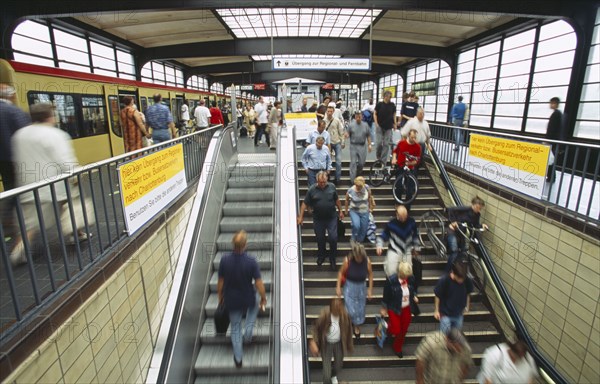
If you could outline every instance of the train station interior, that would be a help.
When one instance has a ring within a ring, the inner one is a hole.
[[[149,0],[142,2],[8,2],[0,16],[0,121],[2,184],[0,195],[0,383],[410,383],[466,382],[595,383],[600,380],[600,1],[550,0],[488,2],[360,0],[331,3],[313,1],[268,3],[184,0],[179,2]],[[442,292],[464,286],[458,313],[445,313],[450,298]],[[408,238],[392,231],[405,223],[415,223]],[[251,305],[235,311],[233,302],[250,296]],[[367,192],[359,210],[354,202],[363,185]],[[414,165],[400,147],[419,153]],[[400,292],[400,315],[389,301]],[[468,219],[455,219],[457,210],[468,210]],[[463,248],[452,251],[457,235]]]

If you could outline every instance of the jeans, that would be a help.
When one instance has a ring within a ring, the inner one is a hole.
[[[152,132],[152,138],[154,142],[154,144],[167,141],[171,139],[171,135],[169,129],[163,129],[157,130],[159,129],[154,129]]]
[[[243,356],[243,351],[242,342],[249,343],[252,341],[253,330],[259,309],[260,298],[257,293],[254,308],[248,308],[246,313],[245,329],[242,336],[242,329],[241,322],[242,324],[243,311],[239,310],[233,311],[229,310],[229,314],[231,329],[231,338],[235,360],[241,363]]]
[[[266,129],[267,125],[266,123],[262,124],[258,126],[256,135],[254,137],[254,143],[256,147],[261,139],[263,134],[265,135],[267,145],[270,146],[270,138],[268,133],[266,133]]]
[[[338,218],[336,214],[330,219],[319,219],[315,217],[313,220],[314,232],[315,233],[318,246],[318,258],[322,260],[327,255],[326,246],[326,231],[330,247],[329,254],[329,259],[331,263],[335,263],[337,251],[337,222]]]
[[[320,170],[315,170],[307,169],[308,185],[309,187],[317,183],[316,177]]]
[[[456,234],[453,230],[449,229],[447,237],[448,251],[447,250],[448,259],[446,267],[446,271],[448,274],[451,270],[453,264],[457,257],[459,251],[458,240]]]
[[[341,142],[336,144],[331,144],[331,149],[336,152],[335,153],[335,171],[336,183],[340,184],[339,183],[341,178],[341,153],[342,151]]]
[[[456,316],[452,316],[440,315],[440,330],[445,334],[449,333],[450,328],[458,328],[456,329],[462,330],[463,322],[463,315]]]
[[[371,143],[375,143],[376,134],[375,133],[375,125],[372,121],[369,125],[370,136],[371,138]]]
[[[363,242],[367,233],[369,222],[369,211],[363,213],[350,209],[349,213],[351,220],[352,231],[352,235],[351,239],[358,242]]]
[[[462,129],[456,128],[454,131],[455,144],[455,148],[459,148],[459,147],[462,142],[462,136],[463,134]],[[463,119],[459,119],[455,118],[453,120],[453,125],[458,127],[462,127],[463,125]]]
[[[389,159],[390,152],[392,143],[392,133],[393,135],[392,129],[387,130],[383,131],[381,127],[377,126],[376,131],[377,132],[376,137],[376,155],[377,159],[383,161],[385,165]]]

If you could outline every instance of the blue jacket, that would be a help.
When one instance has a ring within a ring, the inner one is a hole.
[[[384,288],[382,306],[399,314],[402,310],[403,292],[397,274],[393,274],[387,278]],[[417,291],[415,280],[413,276],[408,277],[409,303],[411,309],[411,313],[418,315],[420,311],[414,300],[414,296],[416,295]]]

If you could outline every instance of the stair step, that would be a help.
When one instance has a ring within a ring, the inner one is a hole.
[[[343,383],[347,382],[355,384],[414,384],[416,377],[415,369],[413,366],[399,367],[395,366],[389,367],[379,367],[376,371],[376,380],[374,380],[374,371],[362,368],[352,368],[345,366],[338,377],[338,382]],[[322,383],[322,370],[320,366],[310,368],[310,383]],[[478,384],[476,377],[479,371],[479,367],[475,366],[469,372],[466,379],[461,383],[465,384]]]
[[[272,216],[273,210],[273,205],[272,201],[266,202],[259,201],[257,202],[252,202],[251,204],[246,202],[226,202],[223,206],[223,216],[232,216],[236,217],[245,216]]]
[[[250,232],[247,236],[247,246],[249,251],[252,252],[256,250],[273,250],[273,234],[270,232]],[[228,251],[234,250],[231,241],[234,233],[221,233],[218,237],[217,241],[217,245],[219,250]]]
[[[241,188],[259,188],[274,187],[274,174],[266,175],[256,175],[252,174],[248,175],[240,174],[235,175],[230,175],[228,182],[228,188],[236,189]]]
[[[247,231],[258,232],[267,231],[271,231],[273,227],[273,220],[272,216],[244,216],[240,217],[232,216],[222,217],[220,224],[220,229],[221,233],[228,232],[232,233],[232,235],[241,228],[246,228]]]
[[[273,249],[267,250],[249,250],[249,254],[254,257],[257,261],[261,270],[266,269],[271,269],[273,258]],[[230,252],[228,251],[219,251],[215,256],[213,263],[213,268],[218,272],[219,265],[223,255]]]
[[[231,327],[229,327],[225,335],[216,333],[216,329],[214,323],[214,318],[211,317],[206,319],[203,325],[200,337],[202,344],[215,344],[219,343],[224,344],[231,343]],[[272,330],[269,318],[257,318],[254,328],[253,335],[253,343],[259,344],[262,343],[268,343]]]
[[[250,204],[254,204],[254,202],[265,201],[273,202],[273,188],[250,188],[246,187],[246,188],[227,189],[225,193],[225,202],[253,202]]]
[[[195,372],[198,377],[205,375],[244,376],[247,374],[253,374],[268,373],[270,362],[270,349],[269,344],[253,344],[243,346],[243,366],[239,369],[235,367],[233,356],[233,350],[231,344],[228,344],[206,344],[201,346],[195,365]]]
[[[234,177],[243,178],[250,180],[274,175],[276,171],[276,166],[268,166],[258,163],[253,164],[251,163],[246,164],[237,164],[229,170],[230,177]]]
[[[305,301],[307,305],[321,305],[326,306],[332,299],[336,297],[335,286],[331,286],[329,287],[305,288]],[[420,291],[418,295],[420,305],[430,304],[434,303],[435,295],[433,292],[433,286],[428,287],[420,287]],[[368,302],[373,303],[380,303],[383,299],[383,287],[374,287],[372,299]],[[471,296],[471,304],[472,304],[482,301],[482,295],[474,293]],[[430,291],[428,292],[420,292],[422,291]],[[343,297],[343,290],[342,292],[342,299]]]
[[[267,270],[265,271],[261,271],[261,276],[264,284],[267,291],[271,291],[272,279],[272,272],[271,270]],[[213,274],[210,280],[210,288],[211,292],[217,292],[218,276],[218,270],[216,270]]]
[[[205,306],[205,313],[207,317],[214,317],[214,315],[218,306],[218,297],[217,293],[210,293],[209,297]],[[259,311],[258,317],[266,317],[270,316],[271,311],[272,307],[271,296],[269,292],[267,292],[267,302],[266,306],[265,311]]]
[[[267,383],[269,379],[268,374],[245,374],[242,376],[227,376],[219,375],[201,376],[197,376],[194,383],[197,384],[221,384],[225,383],[232,384],[262,384]]]

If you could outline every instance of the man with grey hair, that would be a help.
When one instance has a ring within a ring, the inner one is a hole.
[[[383,101],[379,102],[375,107],[374,120],[376,127],[376,154],[377,158],[387,164],[392,143],[392,135],[395,125],[396,105],[391,101],[392,93],[386,90],[383,94]]]
[[[15,187],[15,176],[12,153],[11,138],[17,130],[32,123],[29,115],[16,106],[17,96],[15,88],[7,83],[0,83],[0,175],[2,179],[3,190],[6,191]],[[7,232],[13,232],[13,224],[12,209],[14,206],[14,198],[6,199],[1,203],[0,210],[2,224]]]
[[[318,136],[315,140],[315,144],[309,145],[305,150],[302,156],[302,164],[307,174],[309,187],[317,182],[317,174],[322,171],[328,173],[331,166],[331,155],[328,147],[324,145],[325,140],[322,136]]]
[[[416,357],[416,384],[455,383],[461,383],[465,378],[473,364],[471,349],[463,333],[458,328],[452,328],[445,334],[440,331],[434,331],[426,334],[421,341],[415,353]]]

